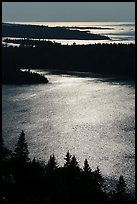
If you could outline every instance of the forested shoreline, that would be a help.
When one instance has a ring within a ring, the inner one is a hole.
[[[10,45],[9,47],[3,45],[2,52],[2,63],[3,81],[8,84],[7,78],[14,76],[15,79],[17,71],[22,68],[27,69],[53,69],[71,71],[75,71],[90,72],[107,75],[125,77],[134,80],[135,72],[135,44],[105,44],[83,45],[62,45],[58,43],[48,41],[34,40],[28,39],[16,40],[12,40],[13,43],[19,43],[20,45],[19,47],[15,47]],[[7,39],[7,42],[12,41]]]
[[[17,24],[3,23],[2,26],[2,36],[5,37],[17,37],[24,38],[22,37],[29,38],[36,38],[40,39],[44,38],[49,39],[68,39],[87,40],[106,40],[111,39],[107,36],[99,35],[100,34],[95,34],[85,31],[75,30],[71,30],[67,27],[54,27],[35,25],[29,25]]]
[[[75,156],[70,154],[69,151],[66,153],[64,166],[59,166],[54,154],[50,155],[49,162],[41,161],[35,158],[31,160],[29,157],[29,151],[27,142],[26,137],[24,131],[22,131],[15,146],[15,148],[13,152],[3,145],[5,144],[2,142],[1,156],[2,154],[2,199],[3,203],[43,203],[47,204],[54,203],[79,203],[83,204],[88,203],[114,203],[118,202],[123,203],[135,203],[135,199],[131,197],[127,190],[127,186],[123,176],[121,174],[115,187],[107,186],[104,185],[105,180],[98,166],[95,170],[90,167],[86,158],[84,162],[83,168],[80,168],[77,160]]]

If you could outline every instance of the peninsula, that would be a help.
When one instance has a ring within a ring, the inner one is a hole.
[[[96,34],[91,33],[87,31],[73,30],[69,29],[65,27],[54,27],[35,25],[29,25],[15,24],[3,23],[2,26],[2,36],[5,37],[13,37],[24,38],[28,38],[47,39],[68,39],[87,40],[109,40],[111,39],[107,36]]]

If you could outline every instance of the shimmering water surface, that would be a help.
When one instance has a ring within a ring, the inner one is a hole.
[[[87,158],[91,167],[93,170],[98,166],[99,166],[104,176],[111,177],[118,179],[121,173],[125,178],[131,191],[134,191],[135,173],[135,117],[135,90],[132,82],[120,82],[118,81],[92,77],[87,77],[63,74],[57,75],[44,72],[42,74],[46,74],[49,80],[49,84],[31,85],[23,85],[19,86],[15,85],[3,85],[2,90],[2,125],[4,142],[8,147],[13,149],[22,129],[26,134],[26,138],[29,145],[30,154],[31,158],[35,157],[47,161],[50,155],[54,153],[59,164],[63,166],[66,153],[69,150],[71,154],[75,154],[81,167],[83,166],[84,159]]]

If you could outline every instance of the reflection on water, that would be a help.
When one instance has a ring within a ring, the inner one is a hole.
[[[5,142],[9,148],[13,148],[22,129],[25,131],[27,140],[29,145],[30,154],[31,158],[36,157],[45,160],[49,159],[49,155],[54,153],[55,154],[60,165],[64,163],[63,159],[67,151],[69,150],[71,154],[75,154],[78,159],[80,166],[83,166],[84,159],[87,158],[92,169],[95,169],[98,164],[104,176],[118,178],[121,173],[125,178],[131,190],[134,190],[135,170],[135,129],[134,131],[135,123],[135,92],[133,84],[129,82],[123,83],[125,82],[110,80],[104,80],[100,78],[83,77],[78,76],[63,75],[47,74],[50,82],[49,84],[13,86],[4,85],[2,88],[2,121],[3,137]]]

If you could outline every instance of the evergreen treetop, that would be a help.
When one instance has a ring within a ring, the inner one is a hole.
[[[17,160],[21,162],[28,162],[30,160],[28,156],[29,154],[28,145],[26,140],[24,131],[22,129],[22,131],[19,137],[16,145],[15,148],[13,155],[13,157]]]

